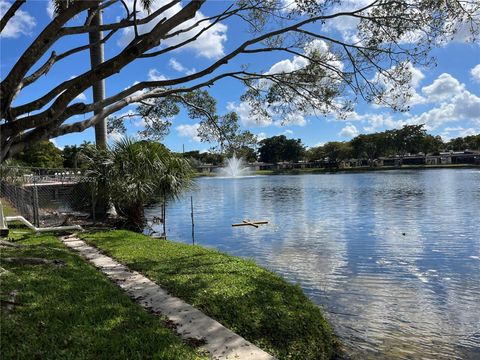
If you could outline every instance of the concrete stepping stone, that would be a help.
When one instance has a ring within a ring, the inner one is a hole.
[[[94,247],[79,239],[74,235],[61,237],[61,241],[68,247],[76,251],[91,263],[120,287],[133,299],[140,305],[156,314],[165,316],[173,325],[180,337],[186,340],[200,340],[205,343],[199,348],[208,352],[213,359],[224,360],[274,360],[275,358],[225,327],[218,322],[182,300],[171,295],[157,284],[139,273],[130,269],[117,261],[103,254]]]

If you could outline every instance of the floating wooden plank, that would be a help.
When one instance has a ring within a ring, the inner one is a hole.
[[[256,228],[260,227],[256,224],[247,220],[243,220],[243,223],[247,225],[250,225]]]
[[[256,228],[258,228],[258,225],[264,224],[268,224],[268,221],[257,221],[243,220],[243,222],[241,223],[232,224],[232,227],[245,226],[252,226]]]

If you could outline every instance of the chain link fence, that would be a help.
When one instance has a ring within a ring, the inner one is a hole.
[[[0,166],[0,195],[3,200],[8,202],[15,208],[17,212],[38,227],[67,225],[78,220],[85,220],[93,217],[95,200],[94,192],[85,180],[81,171],[74,169],[54,169]]]

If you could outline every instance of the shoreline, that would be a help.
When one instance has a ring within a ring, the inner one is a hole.
[[[382,171],[411,170],[420,170],[443,169],[476,169],[480,170],[480,165],[458,164],[448,164],[444,165],[403,165],[399,167],[392,166],[376,167],[358,167],[334,169],[316,168],[292,169],[262,170],[254,171],[253,174],[258,175],[291,175],[314,174],[323,174],[346,173],[358,173]]]
[[[347,173],[359,173],[381,171],[412,170],[450,169],[476,169],[480,170],[480,165],[468,164],[445,164],[443,165],[410,165],[394,166],[372,167],[357,167],[333,169],[319,168],[299,168],[287,169],[265,170],[255,170],[250,173],[253,175],[291,175],[314,174],[324,174]],[[215,177],[218,175],[213,172],[206,173],[202,172],[197,172],[193,177]]]

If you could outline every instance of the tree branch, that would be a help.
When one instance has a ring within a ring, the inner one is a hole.
[[[60,14],[48,25],[23,54],[16,63],[4,80],[0,83],[0,116],[8,121],[14,120],[9,112],[11,103],[18,92],[18,88],[26,74],[31,68],[59,37],[59,32],[62,26],[69,20],[77,14],[96,4],[96,1],[88,0],[82,1],[75,1],[65,10]]]
[[[126,49],[116,56],[110,59],[99,66],[70,81],[66,90],[61,88],[67,83],[62,84],[58,87],[60,95],[48,109],[40,113],[20,119],[27,124],[47,123],[57,127],[62,123],[62,119],[69,103],[80,93],[89,87],[94,82],[108,77],[117,72],[144,52],[158,45],[162,36],[177,26],[193,17],[205,0],[199,0],[191,2],[176,14],[163,23],[157,24],[154,29],[150,32],[151,36],[132,47]],[[44,133],[44,127],[36,129],[40,133]],[[38,100],[30,104],[38,104],[42,102]],[[23,126],[17,124],[17,129]]]
[[[135,26],[143,25],[148,23],[156,18],[170,8],[176,4],[180,2],[180,0],[175,0],[161,7],[144,18],[140,19],[136,19],[135,11],[127,14],[127,18],[120,21],[116,23],[106,24],[99,26],[80,26],[63,28],[61,32],[61,36],[68,35],[72,35],[92,32],[97,31],[118,30],[124,28]],[[135,20],[129,20],[133,16]]]
[[[11,18],[15,16],[16,11],[27,1],[25,0],[15,0],[15,1],[10,7],[1,19],[0,22],[0,32],[2,32]]]

